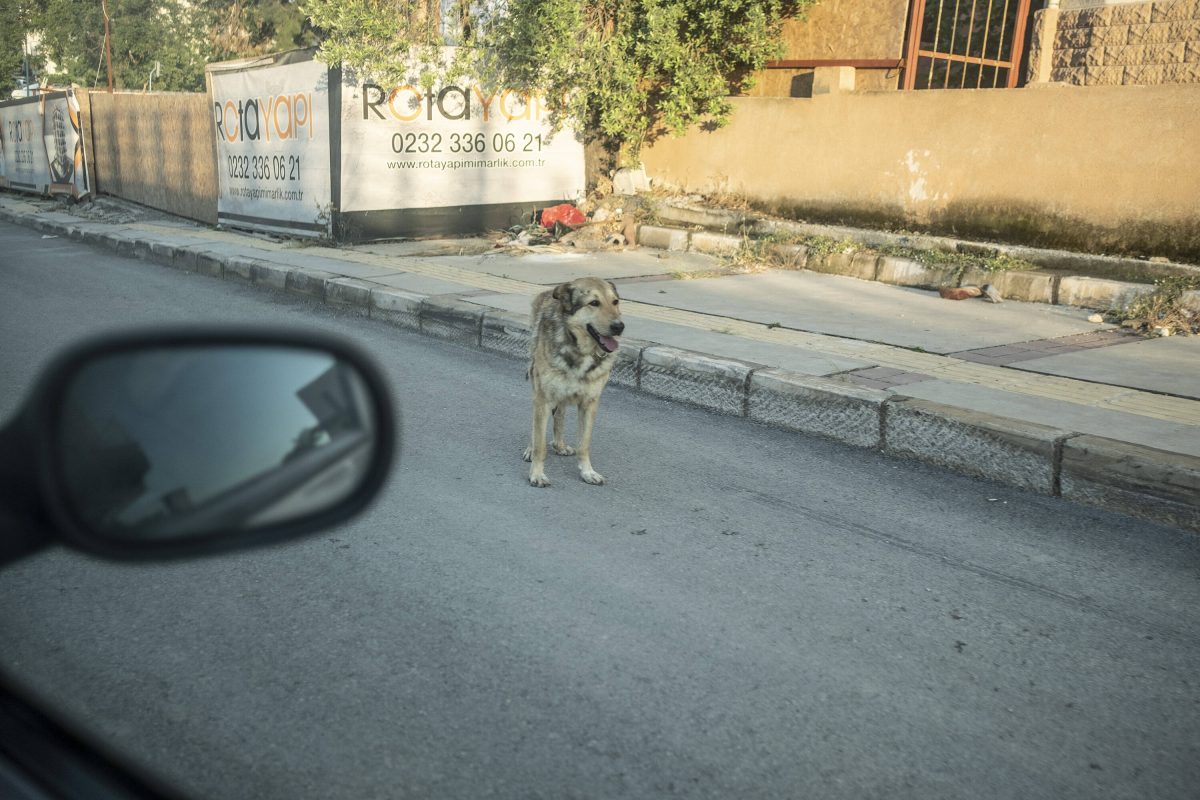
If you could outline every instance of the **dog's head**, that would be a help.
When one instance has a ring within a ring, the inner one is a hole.
[[[554,289],[553,296],[559,303],[568,325],[575,329],[583,329],[598,348],[608,353],[614,352],[619,346],[618,338],[624,331],[624,324],[620,317],[619,298],[615,285],[599,278],[588,277],[561,284]]]

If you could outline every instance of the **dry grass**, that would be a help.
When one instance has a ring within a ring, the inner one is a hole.
[[[1200,333],[1200,313],[1183,305],[1183,295],[1186,291],[1200,289],[1200,277],[1182,276],[1172,276],[1156,280],[1154,291],[1136,298],[1123,307],[1109,310],[1107,315],[1122,321],[1129,321],[1135,323],[1130,326],[1152,335],[1163,328],[1173,334],[1190,335]]]

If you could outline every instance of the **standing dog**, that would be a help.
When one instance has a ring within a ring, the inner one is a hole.
[[[548,417],[553,417],[553,448],[560,455],[578,454],[578,465],[582,479],[589,484],[603,484],[605,479],[593,469],[590,460],[590,444],[595,416],[601,392],[609,378],[624,325],[620,317],[619,300],[615,284],[589,276],[562,284],[537,296],[533,301],[531,322],[532,334],[530,364],[527,376],[532,382],[533,416],[530,446],[525,450],[524,459],[531,462],[529,483],[537,488],[550,485],[544,470],[546,450],[546,428]],[[563,436],[567,404],[577,405],[579,440],[577,451],[566,445]]]

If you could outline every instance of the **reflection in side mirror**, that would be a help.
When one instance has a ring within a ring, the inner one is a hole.
[[[52,458],[67,514],[88,537],[114,543],[181,542],[275,528],[332,510],[361,489],[376,465],[381,429],[391,426],[358,366],[322,347],[258,342],[198,342],[122,348],[86,359],[65,380],[53,432]]]

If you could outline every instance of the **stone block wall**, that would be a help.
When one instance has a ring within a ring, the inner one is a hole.
[[[800,18],[785,20],[782,33],[782,51],[778,57],[782,61],[803,61],[837,59],[899,60],[902,54],[910,0],[820,0],[807,7]],[[813,84],[813,68],[770,68],[755,74],[755,86],[746,93],[750,96],[765,97],[811,97]],[[899,68],[858,68],[855,78],[857,91],[893,91],[897,89]]]
[[[1156,2],[1097,2],[1093,0],[1063,0],[1042,11],[1035,29],[1039,34],[1030,62],[1033,69],[1046,40],[1054,41],[1047,63],[1048,73],[1040,79],[1076,85],[1150,85],[1200,82],[1200,0],[1160,0]]]

